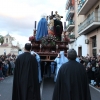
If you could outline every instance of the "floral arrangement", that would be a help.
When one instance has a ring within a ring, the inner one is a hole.
[[[58,41],[57,37],[54,35],[49,35],[51,34],[48,35],[41,38],[41,45],[43,46],[47,46],[47,45],[51,46],[55,46],[56,45],[56,41]]]
[[[30,36],[29,39],[29,41],[34,41],[35,39],[35,37],[34,36]]]

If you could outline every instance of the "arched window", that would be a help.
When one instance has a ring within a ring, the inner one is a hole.
[[[8,43],[8,38],[6,38],[6,43]]]

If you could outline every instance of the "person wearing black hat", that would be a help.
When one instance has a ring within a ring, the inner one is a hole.
[[[68,49],[67,56],[69,60],[68,62],[62,65],[58,73],[57,79],[56,82],[54,89],[53,96],[52,100],[91,100],[90,92],[88,82],[86,71],[83,65],[82,64],[77,62],[76,60],[77,54],[75,50],[74,49],[70,49],[69,51]]]
[[[31,44],[30,43],[26,43],[24,48],[25,50],[25,52],[23,54],[19,55],[17,59],[16,58],[15,67],[14,74],[13,85],[12,100],[40,100],[40,89],[38,77],[38,64],[35,57],[30,54],[31,46]]]

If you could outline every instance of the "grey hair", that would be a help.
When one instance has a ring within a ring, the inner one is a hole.
[[[67,53],[68,59],[73,60],[75,60],[77,56],[77,52],[73,49],[69,49]]]

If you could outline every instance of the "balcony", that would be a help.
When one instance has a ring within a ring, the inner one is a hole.
[[[68,22],[68,25],[66,31],[69,32],[70,32],[74,29],[75,25],[73,21],[72,20]]]
[[[99,13],[93,12],[84,22],[79,25],[78,30],[79,28],[78,33],[81,34],[87,34],[92,31],[99,27],[100,25],[100,18]]]
[[[66,5],[66,10],[70,9],[69,8],[69,6],[73,5],[71,4],[71,0],[67,0]]]
[[[74,15],[74,7],[71,6],[68,11],[66,15],[66,21],[72,19]]]
[[[75,41],[75,35],[68,35],[68,36],[70,39],[70,43],[71,43]]]
[[[90,10],[99,0],[81,0],[80,4],[79,2],[78,10],[78,14],[81,15],[86,15]]]

